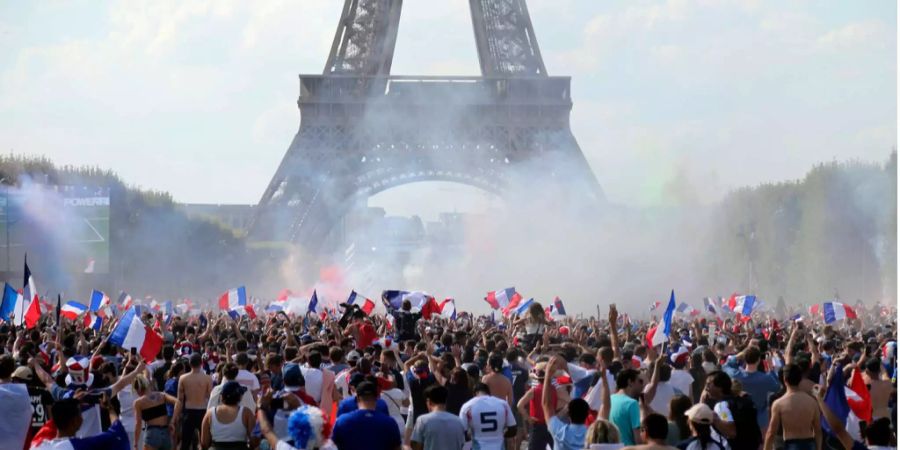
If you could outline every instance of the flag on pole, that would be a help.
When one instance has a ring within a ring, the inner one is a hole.
[[[375,302],[355,292],[355,290],[353,290],[348,298],[347,303],[353,305],[357,305],[366,315],[370,315],[374,311],[376,306]]]
[[[122,291],[119,296],[117,301],[117,305],[120,310],[126,310],[131,307],[133,303],[133,299],[130,295],[123,291]]]
[[[526,313],[531,305],[535,303],[533,298],[530,298],[527,300],[519,303],[515,308],[511,310],[514,315],[520,316]]]
[[[499,309],[506,308],[511,303],[517,303],[521,300],[521,296],[516,291],[514,287],[510,287],[502,290],[488,292],[485,301],[490,305],[492,309]]]
[[[241,305],[235,307],[228,311],[229,316],[233,319],[236,320],[243,316],[246,316],[251,319],[255,319],[257,317],[254,309],[252,305]]]
[[[455,300],[452,298],[446,298],[439,304],[439,308],[441,317],[446,318],[452,320],[456,320],[457,312],[455,306]]]
[[[110,304],[110,298],[106,294],[101,291],[96,290],[92,290],[91,296],[90,309],[91,312],[95,312],[99,311],[106,306]]]
[[[823,305],[823,314],[825,323],[828,324],[841,320],[848,319],[853,319],[857,318],[856,312],[848,305],[836,302],[825,302]]]
[[[735,294],[729,299],[729,309],[736,313],[738,313],[745,317],[749,318],[751,314],[757,299],[752,295],[739,296]]]
[[[715,304],[715,302],[713,302],[711,298],[707,297],[703,299],[703,300],[706,311],[713,314],[714,315],[718,315],[718,310]]]
[[[58,297],[57,302],[55,323],[57,326],[60,322],[61,304],[61,294],[58,293]]]
[[[661,304],[661,302],[659,301],[654,301],[656,302],[652,302],[649,307],[649,311],[653,311],[657,309]]]
[[[246,305],[247,301],[246,290],[244,286],[241,286],[236,288],[230,289],[221,295],[219,299],[219,306],[220,310],[230,310],[240,305]]]
[[[557,295],[550,306],[550,311],[551,315],[560,316],[567,316],[566,311],[562,301]]]
[[[0,303],[0,317],[2,320],[7,322],[12,321],[12,317],[19,309],[18,305],[23,301],[23,296],[13,288],[10,284],[5,283],[2,303]]]
[[[94,314],[88,312],[85,318],[85,326],[99,332],[102,327],[103,318],[98,315]]]
[[[16,326],[25,324],[26,328],[30,329],[37,325],[41,315],[41,306],[38,291],[35,285],[35,282],[27,263],[27,256],[26,254],[24,266],[23,299],[21,303],[20,314],[17,314],[14,322]]]
[[[138,352],[148,364],[154,360],[162,347],[163,339],[148,326],[143,323],[138,316],[135,308],[130,308],[122,317],[110,335],[109,342],[122,348],[128,350],[132,348],[136,348]]]
[[[661,323],[651,328],[647,333],[646,340],[654,347],[668,341],[669,336],[671,332],[672,319],[676,308],[674,290],[672,290],[668,304]],[[663,329],[659,329],[661,325]]]
[[[820,307],[819,304],[812,304],[808,309],[809,314],[814,317],[818,315],[820,311]]]
[[[63,305],[60,312],[60,315],[70,320],[76,320],[78,316],[88,311],[88,306],[76,301],[72,300]]]

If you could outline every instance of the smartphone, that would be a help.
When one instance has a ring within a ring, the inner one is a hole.
[[[137,351],[136,347],[131,347],[130,352],[132,356],[133,356],[137,355]]]

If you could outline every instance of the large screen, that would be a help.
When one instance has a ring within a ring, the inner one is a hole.
[[[109,187],[30,184],[22,187],[0,187],[0,235],[0,267],[14,271],[21,271],[24,257],[28,255],[29,264],[33,271],[37,268],[71,275],[79,273],[107,273],[109,269],[110,201]]]

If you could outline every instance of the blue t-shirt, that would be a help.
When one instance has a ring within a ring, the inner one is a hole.
[[[554,450],[579,450],[584,448],[585,436],[587,430],[587,426],[583,424],[573,424],[564,422],[556,416],[552,416],[548,428],[553,439],[554,443]]]
[[[388,415],[369,410],[358,410],[339,416],[335,423],[331,439],[340,450],[392,450],[401,446],[401,437],[396,421]]]
[[[344,399],[339,403],[336,417],[340,417],[344,414],[350,413],[358,410],[358,404],[355,396],[351,396]],[[386,415],[390,415],[387,403],[382,399],[378,397],[376,404],[376,409],[375,411],[383,413]]]
[[[616,393],[610,397],[610,414],[609,419],[618,428],[622,443],[627,446],[636,445],[633,430],[641,427],[639,402],[628,395]]]
[[[766,426],[769,422],[769,415],[767,405],[769,394],[777,392],[780,388],[780,384],[772,374],[761,372],[747,372],[741,369],[733,379],[740,381],[742,387],[742,391],[747,393],[752,400],[757,411],[757,422],[760,427]]]

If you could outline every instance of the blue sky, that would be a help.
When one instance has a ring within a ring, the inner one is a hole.
[[[573,76],[572,128],[610,200],[646,205],[715,200],[731,188],[800,177],[816,162],[851,159],[883,162],[897,142],[897,1],[709,0],[636,1],[529,0],[529,8],[549,74]],[[297,73],[321,73],[341,9],[341,0],[270,0],[250,2],[221,0],[100,2],[86,1],[0,2],[0,151],[47,156],[59,163],[94,165],[114,170],[133,185],[167,191],[183,202],[256,203],[277,167],[299,123]],[[465,0],[405,0],[393,70],[395,74],[476,75],[479,69]]]

